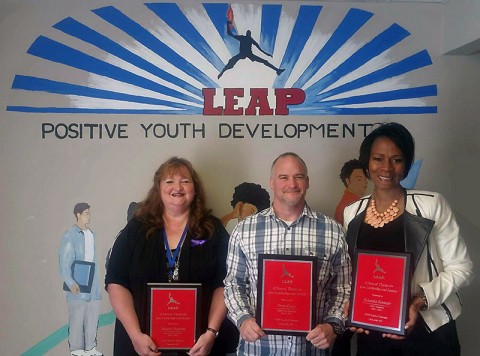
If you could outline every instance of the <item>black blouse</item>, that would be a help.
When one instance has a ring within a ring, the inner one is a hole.
[[[105,285],[112,283],[121,285],[129,290],[132,294],[135,308],[142,332],[147,333],[148,329],[148,290],[147,283],[168,282],[166,269],[167,261],[162,230],[157,232],[147,238],[145,229],[140,221],[134,218],[126,226],[117,238],[113,247],[105,279]],[[223,287],[223,280],[226,274],[226,258],[228,247],[229,235],[219,220],[217,220],[213,236],[209,239],[195,238],[188,233],[182,246],[179,263],[179,283],[202,283],[201,319],[200,327],[203,332],[208,326],[208,316],[213,293],[216,288]],[[121,323],[117,318],[115,329],[114,355],[136,355],[132,343]],[[222,325],[220,332],[222,339],[228,338],[219,343],[220,335],[215,342],[214,348],[221,346],[234,351],[238,341],[238,331],[234,325],[226,319]]]
[[[359,249],[363,249],[380,251],[405,253],[405,245],[403,221],[403,214],[380,228],[375,228],[367,223],[363,222],[360,228],[356,247]]]

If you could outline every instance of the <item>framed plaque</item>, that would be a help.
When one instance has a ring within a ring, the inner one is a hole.
[[[157,347],[161,351],[187,351],[192,348],[200,334],[199,324],[200,322],[200,316],[201,284],[191,283],[149,283],[149,325],[150,327],[149,334]]]
[[[391,253],[363,250],[357,250],[354,257],[354,263],[353,280],[349,314],[347,325],[371,330],[400,335],[406,335],[405,324],[409,305],[410,287],[410,267],[411,259],[409,254],[403,253]]]
[[[317,257],[267,254],[259,254],[258,261],[258,279],[256,320],[260,327],[266,332],[270,334],[295,335],[305,335],[315,326],[315,313],[317,278]]]

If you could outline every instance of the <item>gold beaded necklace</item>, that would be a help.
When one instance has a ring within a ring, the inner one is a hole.
[[[376,208],[376,204],[373,195],[370,200],[370,204],[366,212],[365,222],[375,228],[383,227],[386,224],[394,220],[398,214],[399,210],[397,206],[398,202],[398,198],[394,200],[386,211],[379,213]]]

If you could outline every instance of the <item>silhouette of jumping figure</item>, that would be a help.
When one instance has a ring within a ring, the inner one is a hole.
[[[282,267],[283,272],[281,276],[282,277],[289,277],[294,278],[294,276],[290,273],[288,271],[283,264]]]
[[[373,273],[378,272],[380,272],[385,274],[386,273],[384,269],[382,268],[381,267],[378,262],[378,258],[375,263],[375,271],[374,269]]]
[[[276,67],[270,63],[268,61],[257,56],[252,52],[252,45],[258,48],[261,52],[270,57],[272,57],[272,55],[264,51],[259,45],[251,36],[251,31],[247,29],[246,35],[234,35],[231,31],[230,26],[232,23],[231,21],[227,21],[227,34],[234,38],[240,42],[240,48],[239,53],[231,58],[223,69],[219,74],[218,79],[222,76],[225,71],[229,69],[232,69],[237,62],[242,59],[249,58],[253,62],[258,62],[263,64],[275,70],[277,75],[279,75],[284,72],[285,69],[281,69]]]
[[[168,305],[172,303],[175,304],[180,304],[179,302],[174,299],[174,296],[173,298],[170,292],[169,294],[169,302],[166,304]]]

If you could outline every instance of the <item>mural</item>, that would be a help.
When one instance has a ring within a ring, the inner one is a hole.
[[[138,206],[138,203],[136,202],[130,202],[130,203],[127,209],[127,223],[133,217]],[[113,243],[112,242],[112,246],[108,251],[105,260],[105,270],[107,270],[108,265],[110,258],[111,252],[113,247]],[[119,235],[120,235],[121,231],[116,235],[115,240],[116,240]]]
[[[414,189],[416,184],[417,179],[423,162],[423,159],[419,159],[421,160],[414,161],[410,169],[409,174],[399,183],[406,189]]]
[[[410,33],[398,24],[388,24],[368,11],[352,8],[345,13],[318,5],[304,5],[294,2],[277,4],[245,3],[179,3],[146,3],[138,7],[107,6],[93,10],[79,19],[68,17],[53,25],[52,34],[38,36],[27,52],[37,64],[16,74],[12,84],[13,94],[6,111],[37,113],[59,113],[205,115],[351,115],[436,113],[437,86],[418,74],[433,63],[427,50],[413,51],[406,46]],[[261,56],[271,56],[269,62]]]
[[[368,183],[367,178],[364,173],[360,161],[356,159],[353,159],[346,162],[341,169],[340,175],[339,176],[345,187],[343,194],[335,210],[335,220],[342,224],[344,223],[343,216],[343,212],[345,207],[361,198],[361,197],[365,195]]]
[[[95,243],[96,235],[86,226],[90,224],[90,205],[86,203],[76,203],[73,212],[77,222],[64,235],[58,252],[60,273],[64,283],[63,289],[66,293],[69,317],[68,341],[71,356],[103,356],[101,352],[96,349],[97,343],[97,334],[101,296]]]
[[[260,184],[244,182],[234,188],[234,192],[232,197],[231,204],[233,209],[220,219],[230,234],[238,222],[246,218],[247,217],[270,207],[270,196],[267,190],[264,189]]]
[[[253,54],[252,50],[252,46],[254,46],[265,55],[272,57],[272,55],[264,51],[258,44],[251,36],[251,31],[247,29],[246,35],[243,36],[239,35],[235,35],[231,32],[232,22],[227,20],[227,34],[232,37],[236,39],[239,43],[240,48],[239,53],[231,58],[226,65],[219,74],[217,78],[219,79],[227,69],[232,69],[239,60],[248,58],[253,62],[258,62],[263,64],[266,66],[275,70],[276,74],[279,75],[284,72],[284,69],[277,68],[269,62]],[[228,11],[231,12],[231,6]]]

